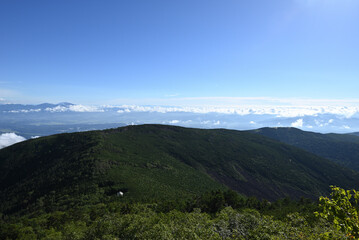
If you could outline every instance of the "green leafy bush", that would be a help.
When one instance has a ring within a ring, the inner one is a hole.
[[[345,190],[335,186],[331,186],[332,191],[331,198],[325,197],[320,197],[319,201],[319,205],[321,208],[321,212],[316,212],[316,215],[321,217],[331,222],[340,230],[344,233],[350,238],[359,239],[359,224],[358,207],[359,193],[355,190]]]

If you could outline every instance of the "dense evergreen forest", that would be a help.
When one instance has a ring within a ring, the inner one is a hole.
[[[324,134],[305,131],[295,128],[290,128],[282,127],[280,128],[264,128],[248,131],[253,133],[262,135],[270,138],[302,149],[335,162],[341,165],[359,171],[359,137],[354,134],[356,133],[348,134]]]
[[[337,185],[347,189],[355,188],[359,182],[358,172],[339,165],[327,159],[286,144],[252,133],[219,129],[215,130],[191,129],[158,125],[131,126],[108,130],[55,135],[31,140],[16,144],[0,151],[0,239],[351,239],[359,237],[357,206],[359,195],[354,191],[346,191],[329,185]]]
[[[359,194],[354,191],[347,191],[333,186],[332,198],[320,197],[319,204],[303,197],[298,201],[293,201],[288,198],[281,199],[271,203],[265,200],[260,201],[254,197],[250,198],[243,197],[231,190],[225,191],[213,191],[192,199],[172,201],[156,201],[149,203],[144,203],[128,201],[121,197],[116,201],[67,209],[66,211],[55,211],[47,213],[35,213],[19,217],[1,215],[0,236],[4,239],[294,239],[355,239],[359,238],[358,217],[358,205]]]

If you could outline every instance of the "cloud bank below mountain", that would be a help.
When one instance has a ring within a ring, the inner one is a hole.
[[[52,104],[29,105],[13,104],[0,104],[0,123],[5,126],[9,123],[40,125],[69,124],[105,124],[109,123],[134,124],[146,124],[151,123],[177,125],[188,127],[211,128],[226,128],[244,130],[265,127],[296,127],[305,130],[320,132],[334,132],[341,133],[359,131],[359,106],[354,104],[342,105],[338,104],[328,105],[314,105],[320,101],[316,101],[311,105],[302,102],[303,105],[292,105],[288,104],[278,105],[245,105],[212,105],[180,106],[121,104],[123,105],[104,105],[98,106],[66,103]]]
[[[186,113],[203,114],[214,113],[223,114],[242,115],[240,116],[249,115],[273,115],[279,117],[292,117],[315,116],[322,114],[332,114],[348,118],[352,117],[356,115],[359,116],[359,107],[355,106],[181,106],[183,107],[175,106],[155,106],[133,105],[108,105],[100,106],[76,105],[62,106],[58,105],[58,106],[42,108],[38,108],[18,109],[3,111],[5,113],[23,113],[46,112],[54,113],[65,112],[83,112],[92,113],[90,112],[98,113],[112,111],[122,114],[134,112],[146,112],[151,113],[155,112],[160,113]]]
[[[0,135],[0,149],[1,149],[14,144],[19,142],[27,140],[25,138],[14,133],[4,133]]]

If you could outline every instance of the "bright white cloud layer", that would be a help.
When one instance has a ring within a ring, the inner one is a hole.
[[[35,124],[39,125],[48,124],[89,123],[93,124],[104,123],[142,124],[157,123],[179,125],[188,127],[221,128],[226,128],[243,130],[264,127],[293,127],[322,132],[340,132],[359,131],[359,104],[355,105],[273,105],[247,105],[243,104],[231,105],[172,106],[150,105],[111,105],[97,106],[77,105],[66,103],[54,105],[43,104],[41,105],[24,105],[20,106],[0,105],[0,115],[3,114],[3,119],[10,119],[15,122],[28,119],[29,124]],[[23,114],[28,114],[30,118],[25,118]],[[6,124],[7,120],[2,124]]]
[[[138,105],[117,105],[93,106],[77,104],[79,105],[58,105],[53,107],[39,108],[37,105],[32,108],[8,110],[4,112],[11,113],[26,113],[49,112],[55,113],[64,112],[97,112],[99,113],[109,111],[116,111],[120,114],[135,112],[177,113],[175,112],[184,113],[206,114],[210,113],[227,114],[231,114],[243,116],[248,115],[273,115],[279,117],[293,117],[316,116],[322,114],[331,114],[349,118],[353,116],[359,116],[359,102],[355,105],[309,105],[305,104],[301,105],[250,105],[244,104],[222,105],[221,106],[215,105],[208,105],[194,106],[190,105],[186,106],[168,106],[152,105],[148,106]]]
[[[26,113],[43,112],[41,111],[48,112],[53,112],[51,113],[60,112],[102,112],[104,111],[104,107],[91,106],[81,105],[70,105],[66,106],[60,105],[56,105],[58,106],[43,108],[39,108],[23,109],[19,109],[6,111],[4,112],[11,113]]]
[[[0,149],[11,145],[22,141],[27,140],[24,137],[17,135],[14,133],[4,133],[0,135]]]
[[[303,127],[303,119],[298,119],[298,120],[292,123],[291,126],[296,128],[300,128]]]
[[[116,106],[119,108],[118,113],[143,112],[155,112],[162,113],[177,112],[196,113],[200,114],[211,113],[230,114],[243,115],[248,115],[252,114],[257,115],[275,115],[279,117],[292,117],[315,116],[319,114],[333,114],[338,115],[349,118],[356,114],[359,114],[359,107],[333,106],[242,106],[226,106],[222,107],[214,106],[190,107],[191,106],[185,107],[149,106],[127,105]]]
[[[51,108],[46,108],[45,111],[52,112],[65,112],[69,111],[76,112],[103,112],[104,110],[99,108],[95,106],[76,105],[64,106],[59,106],[61,105]]]

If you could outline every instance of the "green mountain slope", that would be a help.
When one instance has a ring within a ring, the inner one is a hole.
[[[262,128],[250,131],[250,132],[262,135],[279,141],[305,150],[320,156],[331,160],[342,165],[355,170],[359,171],[359,137],[354,135],[346,134],[323,134],[303,131],[295,128]]]
[[[125,192],[123,200],[146,201],[153,199],[172,199],[188,197],[212,190],[230,188],[249,196],[255,196],[272,200],[284,196],[301,197],[316,197],[328,193],[330,184],[335,184],[350,189],[359,183],[359,177],[356,172],[342,168],[332,162],[299,149],[252,133],[219,129],[215,130],[191,129],[171,126],[155,125],[140,125],[100,131],[86,132],[56,135],[27,141],[0,150],[0,190],[1,212],[5,213],[60,210],[75,206],[115,200],[117,191]]]

